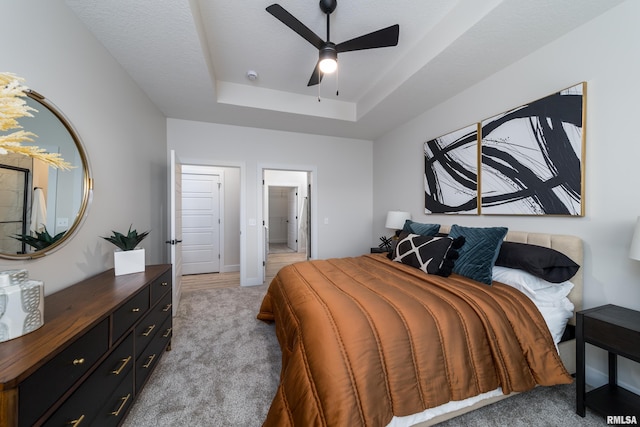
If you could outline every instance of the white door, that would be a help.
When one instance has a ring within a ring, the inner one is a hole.
[[[182,195],[181,180],[182,176],[181,169],[181,165],[176,158],[175,151],[171,149],[170,156],[170,184],[170,240],[166,243],[170,243],[170,257],[173,268],[172,269],[173,316],[176,315],[181,293],[182,261],[182,252],[181,248],[182,236]]]
[[[182,243],[183,274],[196,274],[220,272],[220,175],[212,174],[189,173],[182,171],[182,200],[183,206],[182,215],[183,245]]]
[[[295,252],[298,252],[298,217],[297,213],[298,201],[298,195],[297,188],[293,187],[288,189],[287,206],[287,246]]]

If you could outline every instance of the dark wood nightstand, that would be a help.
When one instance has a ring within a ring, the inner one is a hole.
[[[585,410],[587,406],[604,416],[633,416],[640,417],[640,396],[633,393],[617,385],[617,355],[624,357],[640,363],[640,312],[633,310],[613,305],[606,305],[577,312],[576,333],[576,385],[577,389],[576,398],[577,402],[576,413],[581,416],[585,416]],[[585,388],[585,342],[594,345],[608,351],[609,383],[588,392]]]

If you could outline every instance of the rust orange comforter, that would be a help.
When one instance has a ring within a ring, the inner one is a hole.
[[[294,264],[281,269],[271,283],[262,303],[258,319],[275,322],[275,329],[282,351],[282,368],[279,385],[264,426],[383,426],[389,423],[393,415],[406,416],[454,400],[460,400],[501,387],[504,393],[529,390],[537,384],[546,385],[568,383],[572,381],[557,353],[543,318],[529,299],[517,290],[499,283],[487,286],[457,275],[446,278],[426,274],[419,270],[387,259],[383,253],[358,257],[311,261]]]

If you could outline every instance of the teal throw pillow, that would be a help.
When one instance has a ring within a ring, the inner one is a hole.
[[[465,237],[465,244],[458,250],[459,256],[454,265],[453,272],[488,285],[492,285],[492,270],[499,253],[501,245],[508,230],[506,227],[493,227],[487,228],[465,227],[454,224],[451,228],[449,235],[450,238]]]
[[[436,236],[440,228],[440,224],[435,224],[421,223],[415,222],[411,220],[406,220],[403,230],[409,233],[413,234],[417,234],[423,236]]]

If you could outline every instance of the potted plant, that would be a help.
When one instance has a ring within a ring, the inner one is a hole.
[[[120,275],[144,271],[145,269],[145,250],[137,245],[149,234],[149,231],[138,233],[136,229],[132,230],[132,224],[126,235],[116,231],[112,231],[112,236],[102,238],[112,243],[118,248],[114,253],[114,258],[115,276]]]

